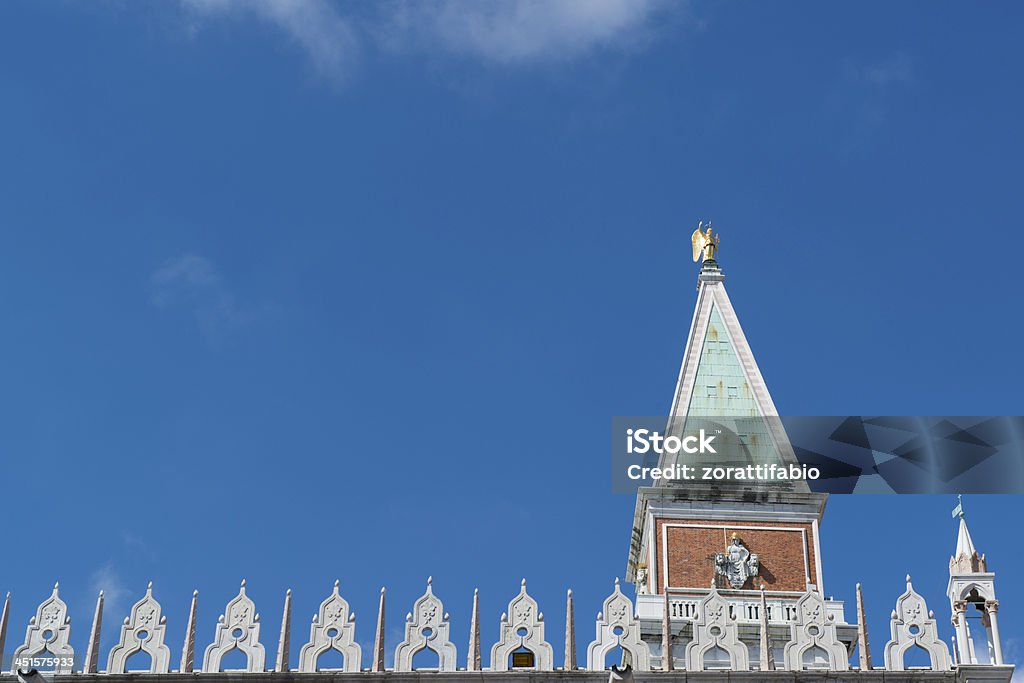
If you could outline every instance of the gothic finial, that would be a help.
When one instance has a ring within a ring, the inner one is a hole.
[[[385,587],[382,586],[380,593],[379,608],[374,644],[373,664],[370,669],[375,672],[385,672],[384,662],[385,612]]]
[[[104,598],[104,592],[100,590],[98,597],[86,652],[86,657],[83,669],[83,673],[97,673],[102,619]]]
[[[0,617],[0,652],[3,652],[6,639],[7,626],[9,621],[10,599],[11,593],[7,592]]]
[[[909,574],[907,574],[905,579],[908,586],[909,588],[911,584],[911,575]]]
[[[240,586],[243,590],[246,586],[246,582],[247,583],[246,579],[242,578]]]
[[[194,666],[194,653],[196,633],[197,602],[198,590],[194,590],[189,610],[186,629],[186,633],[183,646],[180,668],[181,673],[192,673]]]
[[[151,579],[148,583],[147,587],[148,588],[146,589],[151,591],[153,587],[153,582]]]
[[[334,583],[334,588],[337,589],[340,587],[340,580],[338,579],[336,579]]]
[[[522,578],[521,583],[521,587],[525,588],[526,586],[526,579],[524,578]]]
[[[428,576],[427,582],[428,586],[432,585],[432,576]]]
[[[861,584],[857,583],[856,588],[858,634],[859,660],[859,666],[862,671],[867,671],[871,670],[872,666],[867,627],[866,613],[865,609]]]
[[[574,671],[577,667],[576,644],[574,621],[573,592],[570,587],[567,591],[566,616],[565,644],[564,663],[564,669],[568,671]]]
[[[101,597],[102,598],[104,594],[104,591],[101,589],[99,592],[99,597]]]
[[[766,600],[765,585],[762,580],[760,588],[760,636],[759,640],[760,656],[760,667],[762,671],[774,670],[775,666],[774,655],[774,651],[772,647],[768,617],[768,608]]]
[[[479,604],[478,589],[475,589],[473,598],[470,629],[470,636],[467,659],[467,671],[480,671],[482,668],[482,659],[480,641]]]
[[[280,636],[275,665],[275,671],[281,673],[289,671],[290,635],[291,613],[291,603],[292,591],[289,587],[286,592],[284,604]]]

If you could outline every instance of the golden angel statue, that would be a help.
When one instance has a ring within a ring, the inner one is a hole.
[[[719,235],[712,236],[712,225],[709,220],[706,225],[702,220],[692,235],[693,261],[697,262],[699,258],[703,255],[703,261],[714,261],[717,254],[720,237]],[[706,232],[701,230],[706,227]]]

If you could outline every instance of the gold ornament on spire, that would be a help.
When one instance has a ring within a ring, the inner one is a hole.
[[[693,261],[696,263],[701,256],[703,261],[714,261],[717,254],[720,237],[719,235],[712,236],[712,224],[710,220],[705,224],[702,220],[692,235]]]

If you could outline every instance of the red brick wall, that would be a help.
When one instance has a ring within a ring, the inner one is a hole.
[[[669,585],[674,588],[708,588],[714,575],[714,554],[724,552],[730,542],[732,533],[736,533],[750,552],[759,555],[761,568],[759,576],[743,585],[745,589],[758,589],[763,581],[767,590],[804,591],[806,587],[804,538],[798,531],[804,528],[806,539],[806,566],[812,583],[817,583],[817,573],[812,525],[808,523],[752,522],[735,523],[739,527],[774,527],[774,529],[756,528],[737,528],[724,521],[656,519],[656,549],[657,565],[650,570],[654,591],[659,592],[662,585],[663,552],[667,550]],[[667,549],[662,548],[663,528],[667,523]],[[697,528],[672,526],[676,524],[705,525]]]

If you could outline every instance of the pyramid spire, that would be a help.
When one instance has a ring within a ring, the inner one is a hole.
[[[687,418],[711,418],[743,420],[743,432],[749,435],[745,445],[753,464],[786,464],[798,462],[780,422],[776,418],[778,413],[725,287],[725,278],[717,259],[718,236],[710,237],[710,223],[702,223],[693,234],[694,260],[704,255],[698,281],[698,294],[669,416],[668,434],[679,434],[687,431]],[[667,454],[659,466],[672,465],[680,456]],[[801,491],[809,490],[803,481],[794,487]]]
[[[973,555],[977,552],[967,526],[965,517],[961,515],[959,525],[958,535],[955,556],[959,556],[963,554]]]
[[[949,566],[951,574],[987,572],[987,567],[984,555],[979,554],[975,546],[967,525],[964,510],[962,496],[958,496],[958,503],[953,512],[954,516],[959,518],[958,532],[955,553],[951,556]]]

